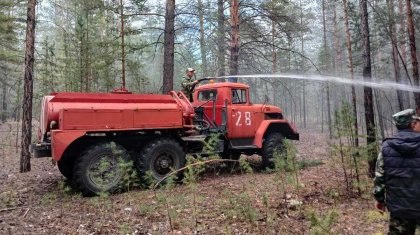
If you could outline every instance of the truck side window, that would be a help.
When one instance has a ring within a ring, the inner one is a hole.
[[[198,94],[198,99],[199,101],[203,101],[214,100],[212,99],[216,100],[217,95],[217,91],[215,90],[203,90],[205,91],[200,91]]]
[[[240,104],[247,103],[246,96],[246,90],[244,89],[232,89],[232,104]]]

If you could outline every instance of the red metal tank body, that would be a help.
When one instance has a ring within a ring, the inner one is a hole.
[[[41,125],[41,133],[44,134],[48,131],[51,121],[56,121],[59,125],[59,129],[78,130],[106,129],[141,128],[146,129],[160,127],[182,127],[183,123],[182,116],[185,111],[183,104],[179,102],[171,95],[141,94],[123,94],[101,93],[56,93],[44,98],[43,106],[44,110]]]

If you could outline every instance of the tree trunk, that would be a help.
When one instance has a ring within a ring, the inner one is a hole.
[[[7,94],[6,96],[7,91],[7,87],[6,80],[7,82],[7,77],[5,77],[5,81],[3,82],[2,83],[2,103],[1,118],[1,122],[4,123],[6,122],[7,118],[7,100],[6,102]]]
[[[31,168],[30,159],[29,147],[31,142],[31,138],[32,132],[31,133],[32,123],[32,108],[33,86],[34,53],[35,31],[35,14],[36,0],[28,0],[27,11],[27,21],[26,38],[25,61],[24,89],[23,107],[22,128],[21,150],[20,167],[20,171],[21,173],[30,171]]]
[[[405,39],[406,37],[405,26],[404,28],[405,22],[404,17],[400,17],[400,26],[399,33],[400,39],[399,37],[400,48],[402,59],[402,63],[406,63],[407,54],[406,49],[406,43]],[[399,12],[400,16],[403,16],[404,14],[404,5],[403,1],[405,0],[399,0]]]
[[[224,0],[219,0],[217,1],[218,9],[218,16],[217,14],[218,20],[217,39],[218,55],[217,53],[218,76],[225,76],[225,30],[224,19],[225,21],[224,12]]]
[[[83,32],[82,30],[80,38],[79,51],[79,69],[80,77],[79,92],[83,92],[83,86],[84,82],[82,68],[83,68],[83,64],[84,46],[84,39]],[[82,29],[83,31],[83,28]]]
[[[337,75],[341,76],[342,75],[341,56],[341,51],[340,44],[341,46],[340,39],[340,35],[341,35],[338,28],[337,15],[336,4],[337,3],[333,2],[333,13],[334,33],[333,32],[334,41],[335,54],[334,63],[334,71],[335,75]]]
[[[275,40],[276,33],[275,26],[275,22],[276,21],[272,20],[272,42],[271,40],[272,46],[272,72],[274,75],[277,71],[277,54]]]
[[[329,67],[329,64],[327,58],[327,50],[328,50],[327,46],[326,27],[325,5],[325,0],[323,0],[322,2],[322,6],[323,26],[323,38],[324,52],[323,59],[324,67],[324,71],[328,71]],[[329,133],[329,138],[332,138],[332,125],[331,114],[331,110],[330,93],[329,84],[330,83],[326,82],[326,90],[327,114],[327,118]]]
[[[232,0],[230,12],[231,12],[231,33],[230,52],[230,75],[238,75],[239,57],[239,0]],[[232,77],[231,76],[230,81],[235,82],[237,82],[237,77]]]
[[[165,26],[164,45],[164,54],[163,77],[163,94],[165,94],[172,90],[173,90],[174,63],[174,51],[175,29],[174,23],[175,19],[175,0],[166,0]]]
[[[372,88],[368,87],[364,87],[364,101],[365,115],[367,138],[368,149],[369,167],[369,174],[372,178],[374,175],[377,154],[376,145],[375,122],[373,106],[373,99]],[[368,21],[367,0],[360,0],[361,29],[362,41],[363,47],[362,51],[363,63],[363,78],[367,81],[371,80],[371,66],[369,25]]]
[[[321,101],[321,133],[324,133],[324,99],[323,97],[325,96],[321,95],[320,97]],[[321,92],[322,94],[324,93],[322,92]]]
[[[275,22],[273,18],[271,20],[271,25],[272,35],[271,39],[272,49],[272,72],[274,75],[277,71],[277,53],[275,45],[275,37],[276,33],[275,26]],[[278,84],[275,80],[271,83],[273,91],[272,95],[273,99],[273,104],[275,105],[279,105],[277,104],[278,102],[277,98],[278,96]]]
[[[90,63],[90,59],[89,44],[90,44],[89,39],[89,11],[86,6],[85,12],[86,26],[85,36],[85,40],[84,49],[85,47],[84,60],[85,64],[84,65],[84,79],[85,91],[88,92],[90,91],[91,78],[90,73],[90,67],[91,67]]]
[[[401,17],[405,15],[404,6],[404,1],[406,0],[399,0],[399,16],[400,20],[398,38],[399,46],[399,50],[401,54],[401,62],[403,66],[406,66],[407,60],[406,39],[407,34],[406,33],[406,29],[408,29],[404,26],[406,25],[405,21],[405,17]],[[410,93],[406,91],[403,91],[405,104],[405,107],[411,107]],[[402,79],[406,78],[407,80],[407,75],[402,75]]]
[[[413,14],[411,6],[411,0],[406,0],[407,20],[407,28],[409,37],[409,41],[411,56],[413,75],[414,86],[418,87],[419,85],[419,78],[418,63],[416,53],[415,35],[415,31],[413,19]],[[416,109],[419,113],[420,109],[420,93],[416,92],[414,94]]]
[[[345,23],[346,39],[346,43],[348,54],[348,61],[349,65],[348,65],[350,73],[351,79],[354,79],[354,75],[352,55],[351,37],[350,35],[349,22],[348,5],[347,0],[343,0],[344,13]],[[357,102],[355,89],[354,85],[352,85],[351,90],[351,95],[352,105],[354,120],[354,127],[353,125],[354,131],[354,145],[356,148],[359,146],[358,131],[358,127],[357,106]]]
[[[120,0],[120,5],[121,29],[120,33],[121,39],[121,48],[122,58],[121,56],[122,64],[122,90],[125,90],[125,69],[125,47],[124,34],[125,36],[124,27],[124,13],[123,4],[122,0]]]
[[[385,129],[384,124],[384,120],[380,116],[382,112],[383,114],[382,107],[380,96],[381,96],[380,92],[376,91],[375,92],[374,97],[375,95],[375,100],[378,118],[377,119],[379,127],[380,138],[383,139],[385,138],[385,134],[384,131]]]
[[[205,39],[204,20],[204,7],[202,1],[203,0],[197,0],[198,8],[199,23],[200,29],[200,48],[202,64],[202,69],[203,77],[209,76],[207,71],[208,67],[207,60],[207,53]]]
[[[400,83],[402,81],[401,80],[398,51],[398,46],[396,34],[395,23],[395,18],[393,0],[387,0],[387,4],[388,20],[389,24],[388,26],[391,39],[392,47],[392,59],[394,70],[394,76],[396,83]],[[397,90],[397,98],[398,102],[399,110],[404,110],[403,93],[401,90]]]
[[[307,119],[306,114],[306,93],[305,88],[306,84],[305,80],[302,80],[302,92],[303,98],[302,96],[303,108],[303,127],[306,128],[306,123]],[[300,0],[300,24],[303,29],[303,8],[302,1]],[[305,55],[304,50],[304,33],[302,29],[301,36],[301,51],[302,55]],[[303,58],[301,61],[301,70],[304,71],[305,69],[305,63]]]

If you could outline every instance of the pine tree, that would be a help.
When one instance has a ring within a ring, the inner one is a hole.
[[[25,58],[24,92],[23,103],[22,110],[23,108],[22,127],[21,156],[20,161],[20,172],[26,172],[31,170],[29,147],[31,143],[32,127],[32,109],[34,68],[34,56],[35,28],[35,14],[36,0],[28,0],[26,39]]]

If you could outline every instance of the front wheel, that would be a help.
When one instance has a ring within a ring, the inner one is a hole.
[[[58,168],[62,175],[66,177],[67,179],[72,180],[73,176],[73,168],[74,160],[72,161],[68,158],[61,158],[57,163]]]
[[[141,176],[151,175],[152,179],[150,180],[158,181],[162,180],[166,175],[173,171],[179,170],[180,168],[184,167],[185,163],[185,153],[179,143],[173,139],[169,138],[158,138],[148,143],[142,150],[139,157],[137,157],[136,162],[137,169],[139,170]],[[177,177],[177,180],[180,180],[182,176],[182,172],[178,172],[174,175]]]
[[[129,155],[123,147],[112,142],[110,143],[105,143],[93,146],[87,149],[76,161],[74,168],[74,184],[84,195],[88,196],[97,194],[101,192],[105,192],[112,193],[123,188],[123,175],[126,170],[124,167],[128,166]]]
[[[276,154],[280,154],[283,149],[283,139],[284,139],[283,135],[277,132],[272,133],[268,134],[263,143],[262,154],[262,159],[261,164],[259,168],[262,170],[269,169],[273,169],[275,165],[274,162],[274,157]]]

